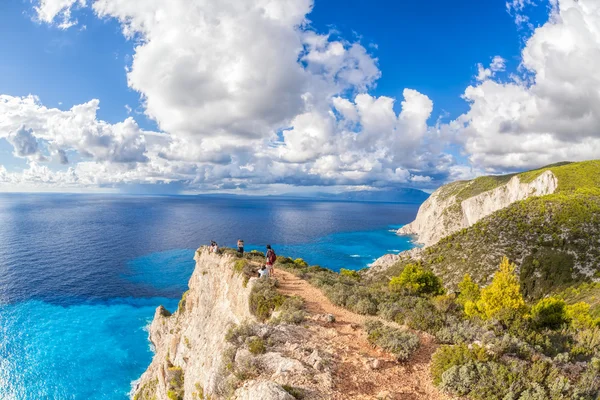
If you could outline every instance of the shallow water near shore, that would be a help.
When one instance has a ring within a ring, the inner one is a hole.
[[[219,244],[233,246],[240,236],[249,248],[263,249],[268,242],[282,255],[301,257],[311,263],[337,270],[341,268],[361,269],[383,254],[409,249],[412,245],[409,239],[395,235],[394,228],[411,221],[417,213],[418,205],[362,203],[320,202],[303,200],[247,199],[179,196],[155,197],[83,195],[0,195],[0,375],[0,399],[127,399],[132,384],[150,363],[152,355],[146,329],[158,304],[174,310],[194,268],[193,253],[198,246],[215,239]]]

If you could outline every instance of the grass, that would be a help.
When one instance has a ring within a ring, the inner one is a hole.
[[[548,166],[535,170],[526,172],[519,174],[520,181],[528,183],[532,181],[544,172],[549,170],[558,178],[558,188],[557,192],[573,192],[582,188],[596,188],[600,187],[600,160],[593,160],[584,162],[570,163],[560,163]]]
[[[558,294],[557,297],[562,298],[566,303],[571,305],[580,302],[585,302],[591,305],[590,314],[595,318],[600,318],[600,283],[594,282],[587,282],[576,286],[568,288]]]

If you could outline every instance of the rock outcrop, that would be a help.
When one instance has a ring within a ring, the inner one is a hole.
[[[134,400],[243,399],[282,400],[294,399],[284,390],[282,385],[301,388],[308,399],[328,398],[327,394],[333,384],[330,369],[322,367],[328,363],[328,351],[311,342],[313,334],[302,326],[283,324],[261,324],[250,311],[250,300],[252,289],[258,280],[246,276],[235,268],[236,257],[232,255],[217,255],[201,249],[195,255],[196,267],[189,282],[189,291],[184,294],[177,310],[172,315],[161,306],[157,309],[149,330],[149,337],[155,351],[151,364],[141,377],[132,393]],[[237,328],[238,332],[232,335],[232,328]]]
[[[505,184],[493,189],[465,199],[457,199],[456,186],[463,190],[474,182],[461,182],[443,186],[432,194],[429,199],[424,202],[420,208],[415,221],[399,229],[397,234],[404,235],[414,235],[417,242],[427,246],[437,243],[440,239],[464,228],[468,228],[483,218],[518,201],[534,196],[541,196],[554,193],[558,185],[558,181],[555,175],[550,171],[545,171],[532,181],[527,183],[521,183],[519,176],[515,176]]]

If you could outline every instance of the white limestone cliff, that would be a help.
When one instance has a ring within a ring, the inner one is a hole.
[[[329,398],[326,394],[331,389],[332,379],[329,368],[325,367],[328,351],[311,342],[312,333],[303,327],[295,325],[259,323],[250,311],[250,295],[257,278],[248,279],[243,273],[235,270],[236,257],[228,254],[218,255],[201,248],[195,255],[196,267],[189,281],[189,291],[184,294],[177,310],[172,315],[160,305],[156,311],[154,319],[149,328],[149,336],[155,352],[152,362],[133,388],[132,395],[134,400],[158,400],[239,399],[288,400],[293,398],[284,390],[282,385],[306,388],[307,399]],[[252,354],[244,344],[233,345],[227,337],[231,328],[240,325],[247,327],[245,333],[268,344],[264,353]],[[248,375],[243,379],[237,378],[236,374]]]
[[[170,380],[179,378],[176,374],[184,374],[183,387],[186,399],[192,399],[191,394],[197,392],[196,383],[207,394],[216,392],[223,378],[220,370],[223,352],[227,346],[225,335],[230,325],[254,319],[249,310],[249,302],[250,284],[245,287],[243,275],[233,272],[230,266],[231,258],[212,254],[207,251],[198,251],[195,256],[196,267],[189,281],[189,290],[182,299],[178,311],[171,316],[162,307],[158,308],[149,330],[150,339],[156,352],[151,364],[138,383],[137,394],[144,387],[156,387],[152,391],[158,400],[169,400],[167,396]]]
[[[558,181],[555,175],[550,171],[545,171],[530,183],[522,183],[517,175],[506,184],[459,202],[454,195],[446,196],[448,189],[445,185],[433,193],[422,205],[419,210],[415,221],[399,229],[397,234],[404,235],[414,235],[417,242],[427,246],[433,245],[443,238],[461,229],[470,227],[483,218],[518,201],[524,200],[530,197],[547,195],[556,192]]]

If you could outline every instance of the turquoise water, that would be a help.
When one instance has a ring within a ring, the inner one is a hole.
[[[396,235],[396,231],[403,225],[392,225],[375,230],[334,233],[320,238],[313,242],[293,245],[272,244],[278,254],[296,258],[302,258],[312,265],[319,265],[337,271],[343,268],[357,270],[364,268],[383,255],[391,253],[395,254],[415,247],[410,237]],[[260,246],[251,245],[246,247],[250,250],[258,250],[262,251],[266,249]]]
[[[256,199],[210,199],[190,197],[158,197],[55,195],[0,195],[0,376],[0,400],[127,399],[134,381],[145,371],[152,357],[147,328],[158,304],[174,311],[194,268],[193,254],[197,247],[214,239],[222,245],[233,246],[241,236],[250,248],[262,249],[271,242],[278,254],[296,257],[336,270],[342,268],[361,269],[383,254],[412,248],[409,239],[397,236],[389,222],[406,223],[413,219],[418,206],[402,204],[346,203]]]
[[[33,300],[1,307],[0,327],[3,338],[0,347],[0,396],[3,400],[56,399],[125,399],[130,391],[132,378],[140,375],[151,361],[152,355],[145,328],[150,322],[157,304],[163,304],[172,310],[177,306],[177,300],[162,298],[136,299],[117,299],[104,303],[75,305],[66,307]]]

